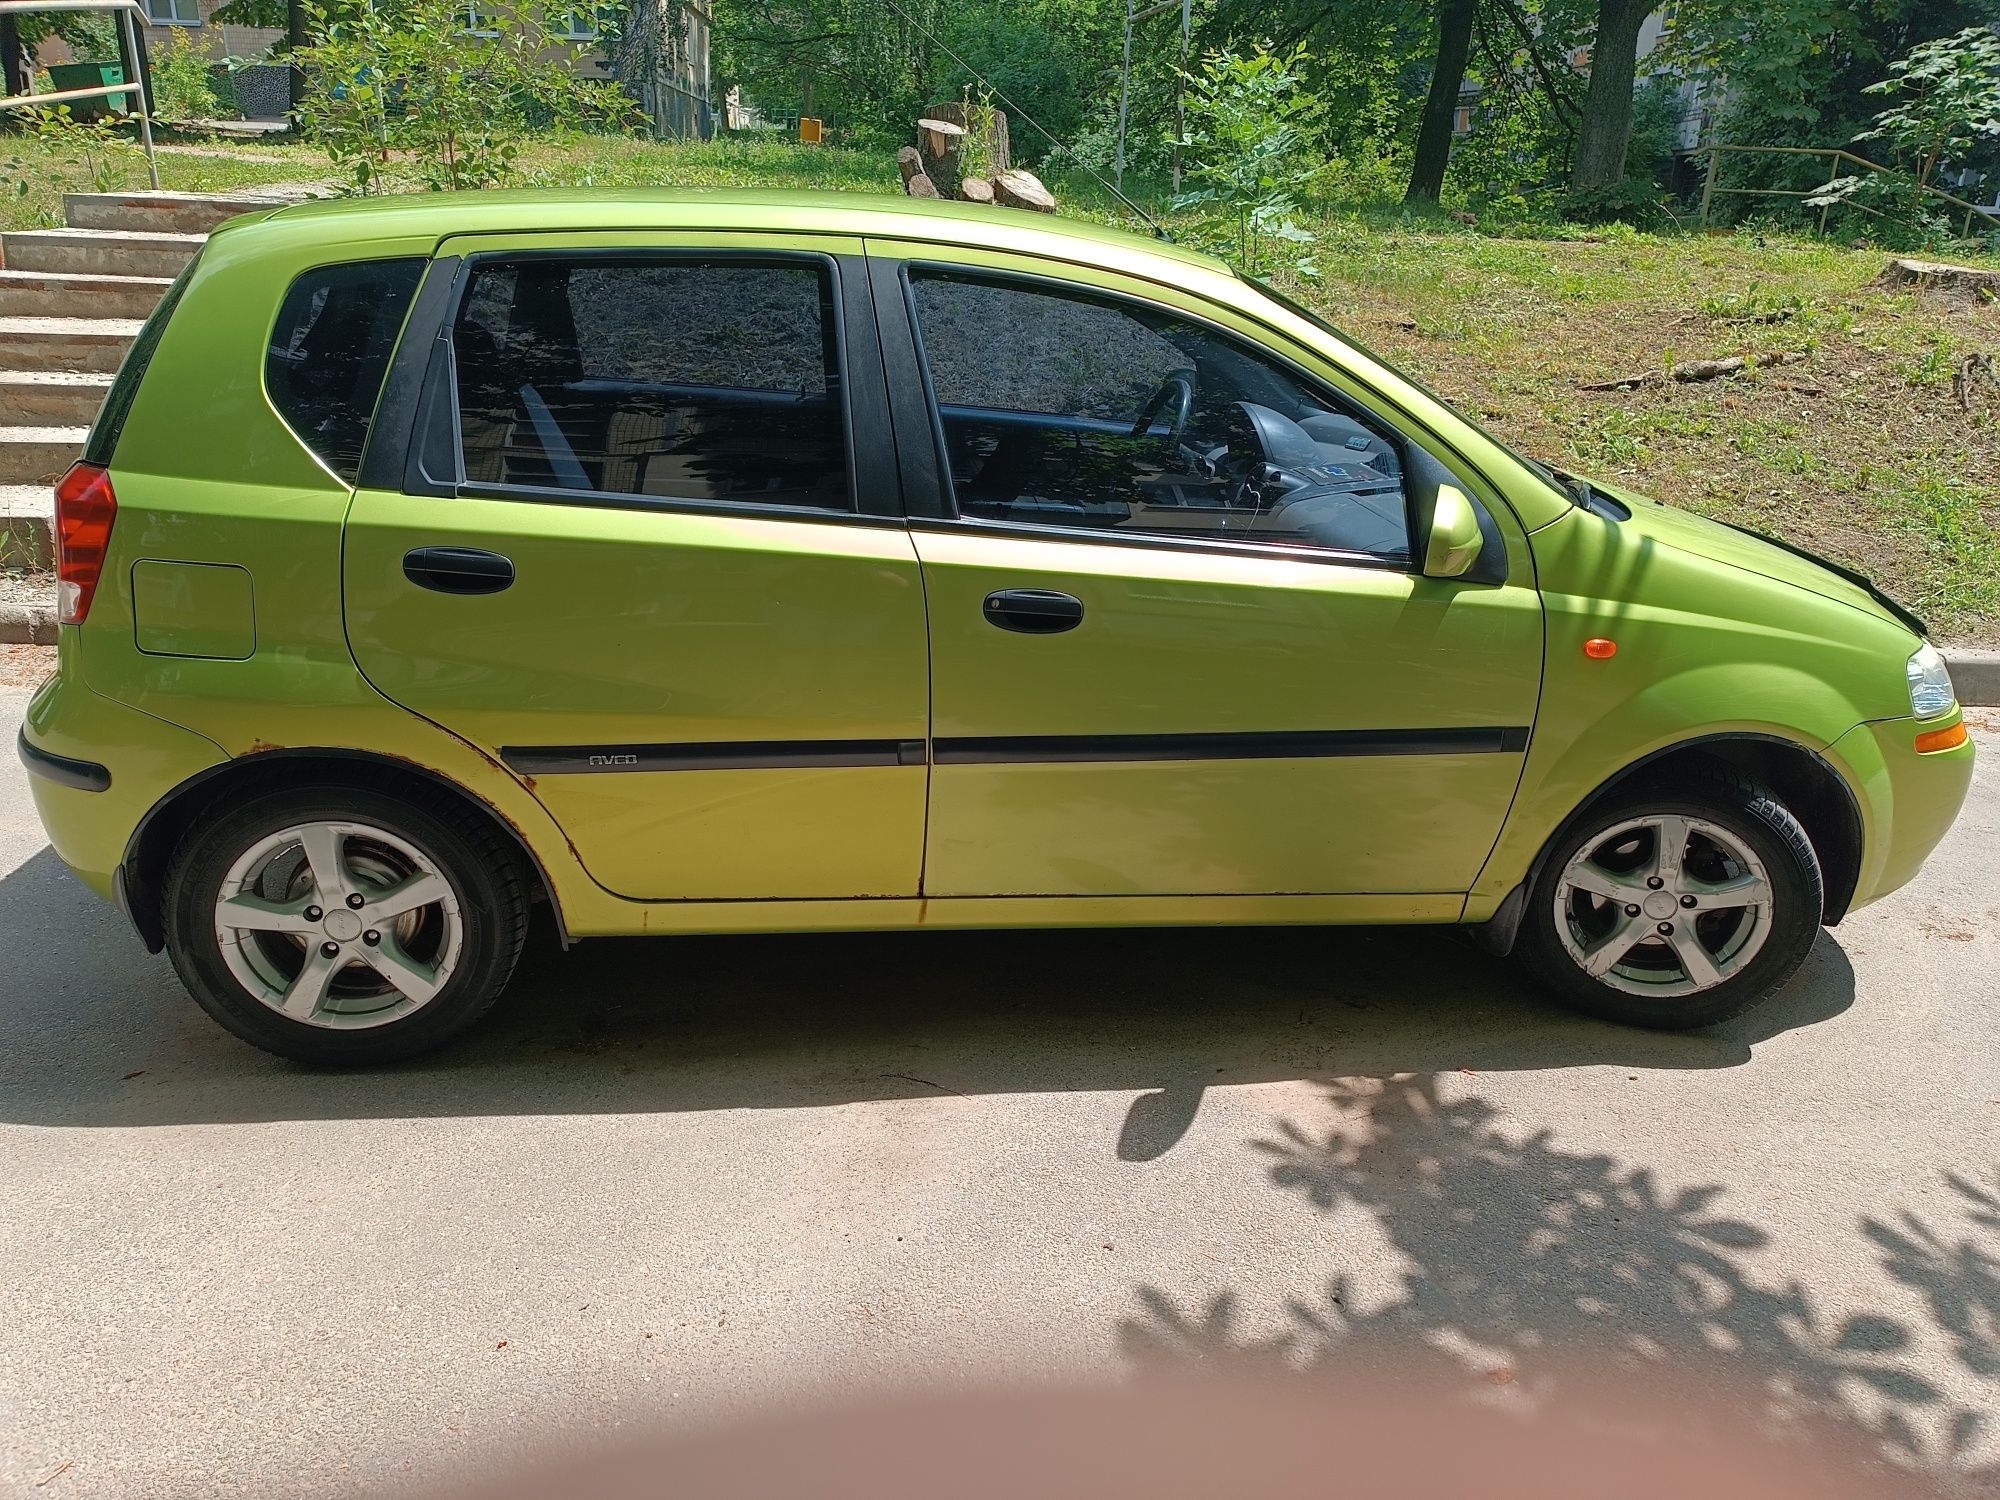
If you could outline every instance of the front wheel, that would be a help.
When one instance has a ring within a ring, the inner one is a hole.
[[[1571,1007],[1611,1020],[1658,1029],[1689,1029],[1728,1020],[1761,1002],[1796,972],[1814,941],[1823,911],[1823,877],[1813,846],[1797,819],[1766,790],[1735,780],[1719,779],[1624,796],[1572,821],[1557,838],[1531,892],[1516,951],[1535,979]]]
[[[241,1038],[285,1058],[323,1064],[387,1062],[434,1048],[478,1019],[496,1000],[519,956],[527,923],[527,899],[519,862],[491,830],[467,821],[454,805],[348,788],[319,787],[259,795],[211,819],[198,820],[176,851],[166,880],[164,922],[169,954],[187,989],[210,1015]]]

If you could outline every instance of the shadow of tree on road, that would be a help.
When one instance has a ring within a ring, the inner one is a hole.
[[[1898,1464],[1967,1486],[2000,1480],[1986,1438],[1993,1389],[1966,1395],[2000,1370],[2000,1269],[1992,1255],[2000,1225],[2000,1194],[1958,1176],[1950,1182],[1964,1204],[1970,1232],[1947,1232],[1906,1213],[1893,1225],[1864,1223],[1887,1276],[1922,1295],[1936,1329],[1918,1330],[1872,1309],[1833,1321],[1800,1279],[1767,1273],[1772,1235],[1730,1212],[1717,1185],[1675,1189],[1613,1156],[1565,1150],[1548,1131],[1515,1134],[1485,1099],[1446,1096],[1435,1075],[1340,1080],[1326,1090],[1334,1121],[1317,1129],[1283,1118],[1253,1148],[1269,1162],[1270,1180],[1324,1214],[1365,1213],[1405,1262],[1398,1284],[1386,1297],[1334,1275],[1315,1301],[1289,1300],[1274,1328],[1253,1327],[1238,1293],[1225,1290],[1190,1308],[1156,1287],[1139,1287],[1140,1312],[1120,1326],[1125,1352],[1142,1363],[1221,1359],[1332,1373],[1372,1362],[1471,1389],[1518,1386],[1517,1398],[1559,1398],[1575,1372],[1613,1357],[1662,1387],[1698,1398],[1718,1390],[1755,1394],[1758,1420],[1781,1432],[1830,1418],[1863,1434]],[[1941,1336],[1951,1355],[1921,1364],[1917,1339]]]
[[[1956,1359],[1971,1373],[2000,1379],[2000,1261],[1988,1247],[1969,1237],[1950,1242],[1914,1214],[1904,1213],[1893,1226],[1870,1219],[1862,1221],[1864,1232],[1883,1252],[1886,1273],[1923,1296],[1935,1324],[1952,1339]],[[1963,1201],[1966,1217],[2000,1247],[2000,1187],[1985,1188],[1954,1172],[1946,1172],[1945,1181]]]

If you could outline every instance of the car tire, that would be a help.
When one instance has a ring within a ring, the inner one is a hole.
[[[1823,876],[1815,850],[1799,821],[1768,791],[1733,777],[1683,779],[1615,796],[1571,819],[1552,841],[1528,896],[1515,954],[1542,988],[1573,1009],[1616,1022],[1661,1030],[1690,1030],[1722,1022],[1759,1005],[1798,970],[1815,940],[1823,912]]]
[[[516,850],[446,797],[402,797],[359,788],[312,786],[262,794],[195,820],[171,859],[163,891],[163,927],[170,959],[191,996],[216,1020],[240,1038],[281,1057],[317,1065],[364,1065],[395,1061],[433,1049],[472,1025],[493,1006],[513,972],[528,926],[527,874]]]

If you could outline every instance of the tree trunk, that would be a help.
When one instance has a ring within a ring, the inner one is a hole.
[[[11,96],[27,93],[31,81],[23,67],[22,50],[14,14],[0,15],[0,94]]]
[[[1440,11],[1438,44],[1434,69],[1423,113],[1409,185],[1404,200],[1406,204],[1435,203],[1439,199],[1451,151],[1458,101],[1472,42],[1479,0],[1446,0]]]
[[[287,40],[289,47],[294,53],[310,44],[304,0],[286,0]],[[288,72],[292,108],[299,108],[304,102],[307,82],[302,68],[294,60]]]
[[[1598,22],[1592,45],[1589,84],[1574,157],[1571,190],[1575,195],[1615,187],[1623,182],[1632,126],[1638,36],[1652,0],[1598,0]]]

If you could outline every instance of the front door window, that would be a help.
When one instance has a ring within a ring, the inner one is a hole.
[[[958,513],[964,518],[1168,537],[1251,542],[1363,555],[1401,564],[1411,557],[1402,463],[1394,441],[1273,357],[1206,325],[1148,306],[1016,282],[919,269],[910,276],[919,334],[936,405]]]

